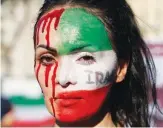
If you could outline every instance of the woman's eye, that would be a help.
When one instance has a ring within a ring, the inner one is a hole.
[[[87,55],[80,57],[77,61],[81,64],[85,65],[89,65],[94,63],[95,61],[94,57]]]
[[[44,55],[40,57],[40,63],[46,66],[51,65],[54,63],[55,63],[55,59],[51,56],[47,55]]]

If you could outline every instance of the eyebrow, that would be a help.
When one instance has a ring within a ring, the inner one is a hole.
[[[87,47],[91,46],[89,45],[82,45],[84,46],[80,46],[72,48],[71,47],[70,53],[75,53],[80,51]]]
[[[56,55],[57,54],[57,50],[56,49],[43,44],[41,44],[37,46],[36,49],[41,48],[43,48],[49,51],[53,54]]]
[[[79,52],[85,48],[91,46],[90,44],[86,45],[81,45],[83,46],[80,45],[73,47],[69,50],[69,54],[73,54]],[[41,48],[43,48],[47,50],[52,54],[56,56],[58,53],[56,49],[43,44],[41,44],[37,46],[36,49]]]

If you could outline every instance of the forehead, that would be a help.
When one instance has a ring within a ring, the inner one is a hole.
[[[46,35],[43,39],[47,39],[47,33],[49,33],[49,42],[45,43],[49,43],[54,46],[59,54],[68,54],[73,50],[71,49],[75,49],[86,46],[91,47],[92,52],[99,51],[107,50],[111,50],[112,49],[110,40],[107,32],[104,25],[97,16],[94,15],[81,8],[70,8],[68,9],[54,10],[49,13],[40,19],[40,23],[38,24],[42,24],[42,28],[46,30]],[[48,25],[45,24],[45,19],[49,24],[49,28],[48,30]],[[47,28],[45,29],[45,25]]]

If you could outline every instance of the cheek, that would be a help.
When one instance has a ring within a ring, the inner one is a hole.
[[[77,88],[75,90],[79,89],[80,90],[92,90],[107,86],[113,82],[115,74],[114,69],[110,70],[106,67],[106,65],[99,64],[95,64],[91,66],[75,66],[74,68],[75,76],[76,76],[75,78],[77,82],[77,86],[73,88]],[[81,75],[78,75],[79,74]]]
[[[45,67],[43,66],[39,63],[37,63],[35,67],[35,74],[38,82],[43,92],[45,92],[46,88],[45,87]]]
[[[54,83],[55,85],[55,79],[57,67],[57,65],[48,66],[44,66],[37,63],[36,64],[35,71],[36,77],[42,90],[44,97],[45,102],[48,109],[51,114],[53,115],[55,114],[54,111],[53,100],[54,100],[53,98],[55,90],[54,87],[55,87]]]
[[[53,81],[52,83],[53,70],[53,66],[44,66],[38,63],[39,64],[36,64],[35,70],[35,74],[38,82],[43,92],[44,96],[52,97],[52,85]]]

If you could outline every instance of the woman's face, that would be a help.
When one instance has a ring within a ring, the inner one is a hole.
[[[42,17],[39,21],[37,25],[36,38],[36,56],[35,73],[44,95],[46,105],[50,113],[54,115],[56,119],[62,122],[73,122],[85,119],[91,117],[101,108],[108,93],[112,83],[114,79],[115,71],[117,64],[117,60],[116,55],[112,48],[111,43],[104,25],[97,17],[91,14],[83,9],[75,8],[70,8],[68,9],[63,9],[53,10]]]

